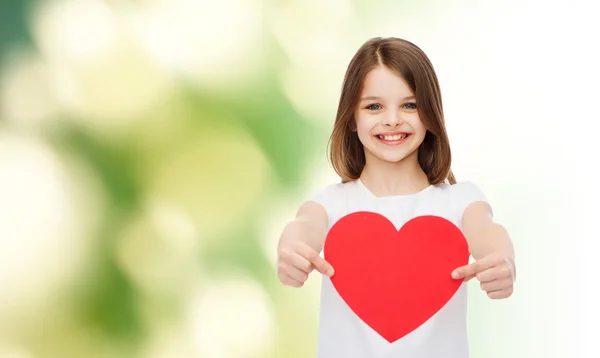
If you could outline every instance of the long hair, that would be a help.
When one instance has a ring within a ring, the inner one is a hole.
[[[457,183],[451,169],[451,152],[444,120],[441,93],[437,77],[431,62],[423,51],[411,42],[397,38],[383,38],[377,37],[369,40],[361,46],[350,62],[345,75],[333,130],[329,141],[330,153],[330,160],[334,169],[344,182],[358,179],[365,165],[364,149],[357,135],[352,129],[355,124],[354,115],[366,75],[377,66],[384,66],[400,75],[406,82],[415,95],[419,116],[427,131],[424,139],[418,150],[418,160],[430,183],[436,185],[447,179],[451,185]]]

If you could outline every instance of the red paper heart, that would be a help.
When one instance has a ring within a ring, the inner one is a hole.
[[[409,221],[398,231],[388,219],[378,214],[370,212],[356,212],[343,217],[335,223],[328,233],[324,248],[325,259],[334,267],[335,273],[331,280],[338,293],[359,318],[389,342],[395,341],[406,335],[424,323],[443,307],[458,290],[463,280],[456,280],[451,277],[452,270],[468,263],[469,253],[467,243],[461,231],[451,221],[435,216],[420,216]]]

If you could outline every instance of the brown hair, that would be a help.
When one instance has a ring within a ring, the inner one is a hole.
[[[361,46],[352,59],[346,71],[334,126],[330,139],[330,159],[333,167],[344,183],[359,178],[365,165],[364,149],[356,133],[352,129],[355,124],[354,114],[366,75],[374,68],[382,65],[397,73],[404,79],[415,95],[419,117],[427,130],[425,138],[418,150],[418,161],[431,184],[438,184],[448,179],[451,185],[456,183],[451,167],[451,153],[448,136],[445,128],[441,95],[438,80],[432,65],[425,53],[411,42],[397,38],[383,38],[377,37],[369,40]]]

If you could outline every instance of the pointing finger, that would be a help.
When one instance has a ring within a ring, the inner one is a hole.
[[[470,275],[469,275],[464,278],[464,282],[467,282],[476,277],[476,275],[474,274]]]
[[[326,261],[313,249],[306,245],[301,245],[303,246],[298,249],[298,253],[311,263],[314,268],[319,272],[324,275],[331,277],[334,273],[333,267]]]
[[[498,279],[510,278],[511,276],[510,269],[504,265],[499,267],[493,267],[480,272],[476,275],[478,280],[481,282],[487,282],[492,281]]]
[[[456,269],[452,272],[452,276],[454,279],[469,278],[469,279],[476,275],[479,272],[481,265],[476,262],[475,263],[463,266]]]
[[[494,256],[487,256],[471,264],[460,267],[453,271],[452,276],[453,278],[458,279],[467,277],[471,275],[475,275],[480,272],[492,267],[498,264],[498,259]]]

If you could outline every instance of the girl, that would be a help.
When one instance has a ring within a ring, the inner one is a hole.
[[[308,200],[299,209],[296,218],[285,227],[278,244],[278,277],[285,286],[301,287],[314,269],[322,274],[321,310],[319,319],[318,358],[378,358],[399,357],[422,358],[468,358],[466,326],[466,285],[462,284],[459,290],[441,310],[414,331],[392,343],[385,340],[358,318],[337,293],[330,280],[336,269],[320,256],[327,232],[337,220],[349,213],[359,211],[371,211],[385,216],[398,228],[412,218],[422,215],[438,215],[454,223],[464,234],[475,262],[448,273],[454,278],[467,281],[476,276],[482,289],[492,299],[508,298],[512,293],[515,276],[514,250],[509,236],[503,227],[493,221],[492,212],[484,194],[471,182],[457,183],[451,170],[451,152],[444,122],[440,90],[436,74],[427,56],[414,44],[398,38],[373,38],[362,45],[349,64],[345,77],[334,127],[330,140],[330,158],[335,170],[341,178],[341,183],[329,185]]]

